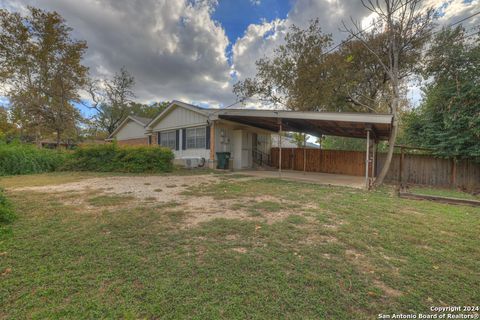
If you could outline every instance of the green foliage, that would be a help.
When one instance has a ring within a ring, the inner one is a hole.
[[[366,143],[365,139],[352,138],[332,136],[325,136],[321,141],[322,149],[333,150],[338,150],[359,151],[365,151]]]
[[[285,37],[285,43],[276,48],[272,56],[263,58],[256,62],[257,74],[252,78],[247,78],[234,85],[234,92],[241,100],[252,96],[269,103],[277,103],[293,110],[310,111],[327,111],[384,112],[389,110],[390,104],[387,98],[391,92],[390,83],[390,78],[382,65],[388,65],[389,58],[388,34],[380,32],[376,28],[369,32],[363,32],[363,41],[353,39],[340,45],[337,50],[331,51],[332,39],[330,34],[325,34],[321,29],[319,19],[314,19],[304,30],[296,26],[291,27]],[[426,37],[419,40],[417,34],[417,39],[408,45],[408,49],[402,50],[402,58],[399,64],[399,75],[402,79],[411,73],[413,67],[418,63]]]
[[[162,172],[170,172],[173,168],[173,160],[174,156],[171,150],[167,148],[144,146],[119,146],[115,143],[110,144],[98,145],[88,145],[75,150],[70,161],[66,164],[65,169],[72,170],[88,171],[111,172],[127,172],[138,173],[147,172],[151,173]]]
[[[76,41],[71,37],[73,30],[57,12],[49,12],[29,6],[23,13],[10,12],[0,8],[0,79],[8,90],[4,93],[11,103],[11,114],[15,124],[25,131],[38,135],[39,131],[55,132],[58,140],[62,139],[65,133],[75,131],[76,125],[82,118],[78,109],[74,106],[74,102],[80,102],[79,90],[86,84],[88,68],[81,63],[87,48],[86,41]]]
[[[148,118],[153,118],[160,114],[170,103],[171,102],[166,101],[164,102],[158,102],[151,104],[144,104],[132,102],[130,105],[132,115]]]
[[[3,189],[0,188],[0,238],[1,238],[6,234],[10,232],[10,229],[6,225],[10,223],[16,218],[11,202],[5,197]]]
[[[46,149],[41,149],[33,145],[14,143],[10,144],[0,144],[0,176],[11,175],[28,174],[54,171],[62,165],[68,156],[67,153],[61,151]]]
[[[126,68],[122,67],[119,73],[115,74],[112,79],[95,80],[89,84],[89,91],[93,102],[92,106],[96,111],[97,113],[94,117],[94,122],[98,128],[111,134],[115,129],[127,116],[132,114],[132,100],[135,96],[133,89],[135,85],[135,77],[129,73]]]
[[[468,42],[465,38],[465,30],[461,26],[452,30],[447,28],[437,35],[428,53],[428,60],[424,72],[424,77],[430,77],[434,80],[424,88],[425,98],[419,108],[404,116],[405,130],[405,139],[411,144],[434,149],[435,154],[442,157],[469,158],[480,160],[480,89],[479,85],[480,79],[480,41]]]

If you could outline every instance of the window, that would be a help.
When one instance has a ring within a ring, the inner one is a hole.
[[[206,131],[205,127],[201,127],[197,128],[187,128],[186,131],[186,148],[188,149],[201,148],[205,148],[206,146]]]
[[[160,132],[159,135],[159,140],[158,144],[162,146],[163,147],[167,147],[174,150],[175,148],[176,150],[176,132],[174,131],[167,131],[165,132]]]
[[[152,143],[152,135],[149,135],[148,138],[148,145],[151,145]]]

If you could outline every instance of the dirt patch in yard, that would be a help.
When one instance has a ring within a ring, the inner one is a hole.
[[[201,223],[219,218],[228,219],[237,219],[264,222],[270,224],[281,221],[292,215],[302,215],[303,211],[290,202],[268,195],[263,195],[256,197],[251,197],[246,201],[233,198],[218,199],[212,196],[199,196],[189,195],[184,192],[196,188],[208,190],[213,184],[220,182],[228,177],[213,175],[196,175],[192,176],[124,176],[95,178],[74,182],[56,185],[25,187],[10,190],[15,191],[31,191],[43,193],[54,193],[60,201],[67,205],[74,205],[79,210],[95,211],[101,209],[126,208],[139,206],[152,207],[160,205],[172,204],[171,207],[184,213],[182,220],[183,227],[188,228],[194,227]],[[249,177],[241,177],[234,180],[247,180]],[[254,177],[250,179],[259,179]]]
[[[105,194],[122,194],[132,196],[139,199],[154,198],[158,201],[165,202],[176,200],[179,195],[188,187],[195,186],[205,183],[218,181],[218,177],[213,175],[195,175],[193,176],[133,176],[111,177],[87,179],[77,182],[56,185],[28,187],[12,189],[12,191],[30,191],[50,193],[75,192],[82,192],[95,190]]]

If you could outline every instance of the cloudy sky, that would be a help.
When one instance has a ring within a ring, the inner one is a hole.
[[[359,0],[161,0],[0,0],[0,7],[21,12],[28,5],[59,12],[74,29],[74,38],[87,40],[89,48],[85,60],[93,77],[110,77],[124,65],[135,77],[138,100],[149,102],[177,99],[202,105],[223,106],[235,101],[231,86],[239,79],[254,75],[256,60],[270,53],[282,40],[285,32],[290,25],[306,26],[310,19],[318,17],[325,32],[332,33],[336,43],[347,36],[339,30],[342,19],[347,20],[351,17],[360,21],[368,17],[368,12],[361,5]],[[442,25],[457,21],[480,10],[480,0],[425,0],[425,5],[432,5],[442,10],[438,24]],[[480,15],[468,21],[470,26],[479,25]],[[412,98],[419,92],[411,91]]]

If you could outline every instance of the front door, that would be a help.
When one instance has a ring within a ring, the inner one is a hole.
[[[252,155],[251,157],[252,151],[252,135],[251,133],[247,131],[243,131],[242,140],[242,168],[251,168],[252,166]]]

